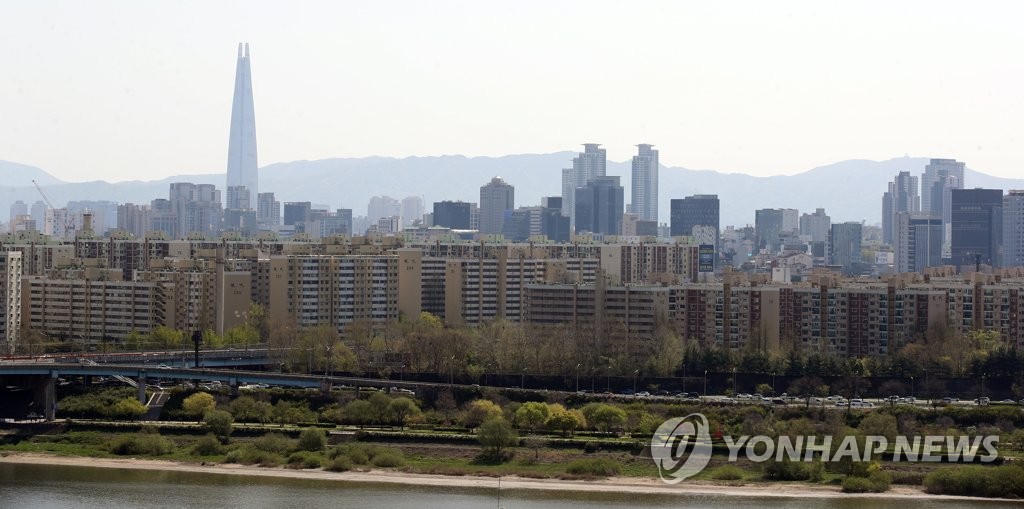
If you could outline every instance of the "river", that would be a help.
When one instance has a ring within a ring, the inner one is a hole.
[[[409,486],[209,474],[166,471],[18,464],[0,464],[0,507],[44,509],[53,508],[218,508],[276,508],[441,509],[497,508],[499,503],[497,490]],[[661,508],[732,509],[759,508],[906,509],[907,500],[861,499],[773,499],[715,496],[667,496],[629,495],[502,490],[500,504],[505,509]],[[914,501],[915,509],[983,508],[987,509],[1020,508],[1020,504],[1008,503],[948,501]]]

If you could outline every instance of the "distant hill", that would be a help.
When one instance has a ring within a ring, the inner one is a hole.
[[[370,196],[388,195],[399,199],[411,195],[423,196],[429,212],[431,202],[447,199],[478,201],[479,187],[498,174],[515,187],[516,206],[539,204],[541,197],[561,194],[561,169],[570,166],[575,152],[481,157],[450,156],[395,158],[379,157],[330,159],[276,163],[261,168],[261,192],[273,191],[281,201],[307,201],[354,209],[355,215],[364,215]],[[736,173],[728,174],[707,170],[693,170],[677,167],[662,167],[660,175],[660,221],[668,224],[670,199],[695,194],[718,194],[722,203],[721,217],[723,226],[753,224],[755,209],[785,207],[809,212],[823,206],[834,221],[862,221],[878,223],[881,219],[881,197],[888,183],[900,170],[920,175],[929,159],[904,157],[884,161],[852,160],[835,163],[790,176],[757,177]],[[154,181],[63,183],[37,168],[0,161],[0,217],[5,217],[10,204],[18,198],[30,204],[40,198],[30,182],[34,177],[59,207],[69,200],[102,200],[142,203],[167,195],[170,182],[214,183],[223,190],[224,174],[184,175]],[[968,169],[966,176],[966,186],[1024,190],[1024,180],[994,177]],[[608,175],[621,175],[629,203],[629,162],[608,162]]]

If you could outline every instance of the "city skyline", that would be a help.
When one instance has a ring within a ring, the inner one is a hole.
[[[310,4],[303,10],[281,10],[263,5],[218,4],[183,4],[174,10],[115,1],[97,6],[36,2],[11,7],[0,26],[0,42],[9,48],[0,58],[11,77],[0,100],[7,122],[0,124],[0,159],[38,166],[67,181],[109,180],[214,172],[223,167],[223,119],[229,117],[231,76],[225,49],[245,39],[259,52],[259,82],[252,92],[261,109],[261,152],[265,162],[376,155],[400,157],[439,154],[493,155],[553,152],[579,140],[602,140],[612,161],[629,160],[632,144],[643,141],[659,145],[666,165],[763,175],[790,174],[828,162],[853,158],[883,159],[904,154],[955,156],[990,174],[1011,178],[1024,161],[1014,146],[1021,137],[1021,71],[1008,49],[1024,44],[1014,22],[1023,7],[1012,3],[965,10],[952,3],[864,4],[828,7],[797,1],[780,6],[647,2],[627,9],[615,4],[524,4],[517,7],[441,4],[393,9],[378,5]],[[657,71],[659,80],[634,80],[632,68]],[[580,76],[596,73],[605,77],[579,87]],[[866,28],[879,37],[860,37]],[[958,37],[936,37],[953,30]]]

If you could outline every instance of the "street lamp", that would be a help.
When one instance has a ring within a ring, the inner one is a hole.
[[[449,386],[451,387],[453,384],[454,362],[456,356],[452,355],[450,360],[449,363]]]
[[[707,380],[708,370],[704,370],[704,390],[702,396],[702,398],[707,396]]]
[[[522,369],[521,378],[521,390],[525,388],[525,375],[528,369],[529,368],[524,368]]]
[[[576,387],[576,391],[578,394],[579,390],[579,368],[580,370],[582,364],[578,363],[575,369]]]
[[[637,381],[639,370],[639,369],[633,371],[633,381],[634,382],[633,387],[633,391],[634,395],[636,395],[637,389]]]
[[[911,381],[912,385],[911,392],[911,396],[912,400],[914,398],[915,390],[915,380],[914,376],[910,376]]]

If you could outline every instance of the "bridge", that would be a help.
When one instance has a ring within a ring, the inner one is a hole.
[[[98,353],[94,352],[85,353],[81,352],[57,353],[31,356],[5,356],[0,358],[0,362],[45,362],[66,363],[93,362],[100,364],[140,365],[154,367],[162,364],[174,367],[195,367],[195,351],[188,349],[168,349],[143,351]],[[246,367],[276,365],[279,361],[274,358],[275,350],[263,345],[251,348],[240,349],[228,348],[199,350],[199,365],[203,367]]]
[[[183,367],[81,363],[29,362],[8,361],[0,363],[0,377],[24,377],[35,392],[36,401],[45,409],[44,416],[47,420],[53,420],[56,412],[55,383],[58,378],[70,376],[95,377],[102,376],[135,381],[138,389],[138,398],[141,403],[146,404],[146,381],[154,379],[218,381],[227,385],[234,391],[241,385],[256,384],[303,388],[315,388],[327,392],[335,385],[346,385],[383,388],[396,387],[411,389],[447,385],[427,382],[412,382],[356,377],[301,375],[265,372]]]

